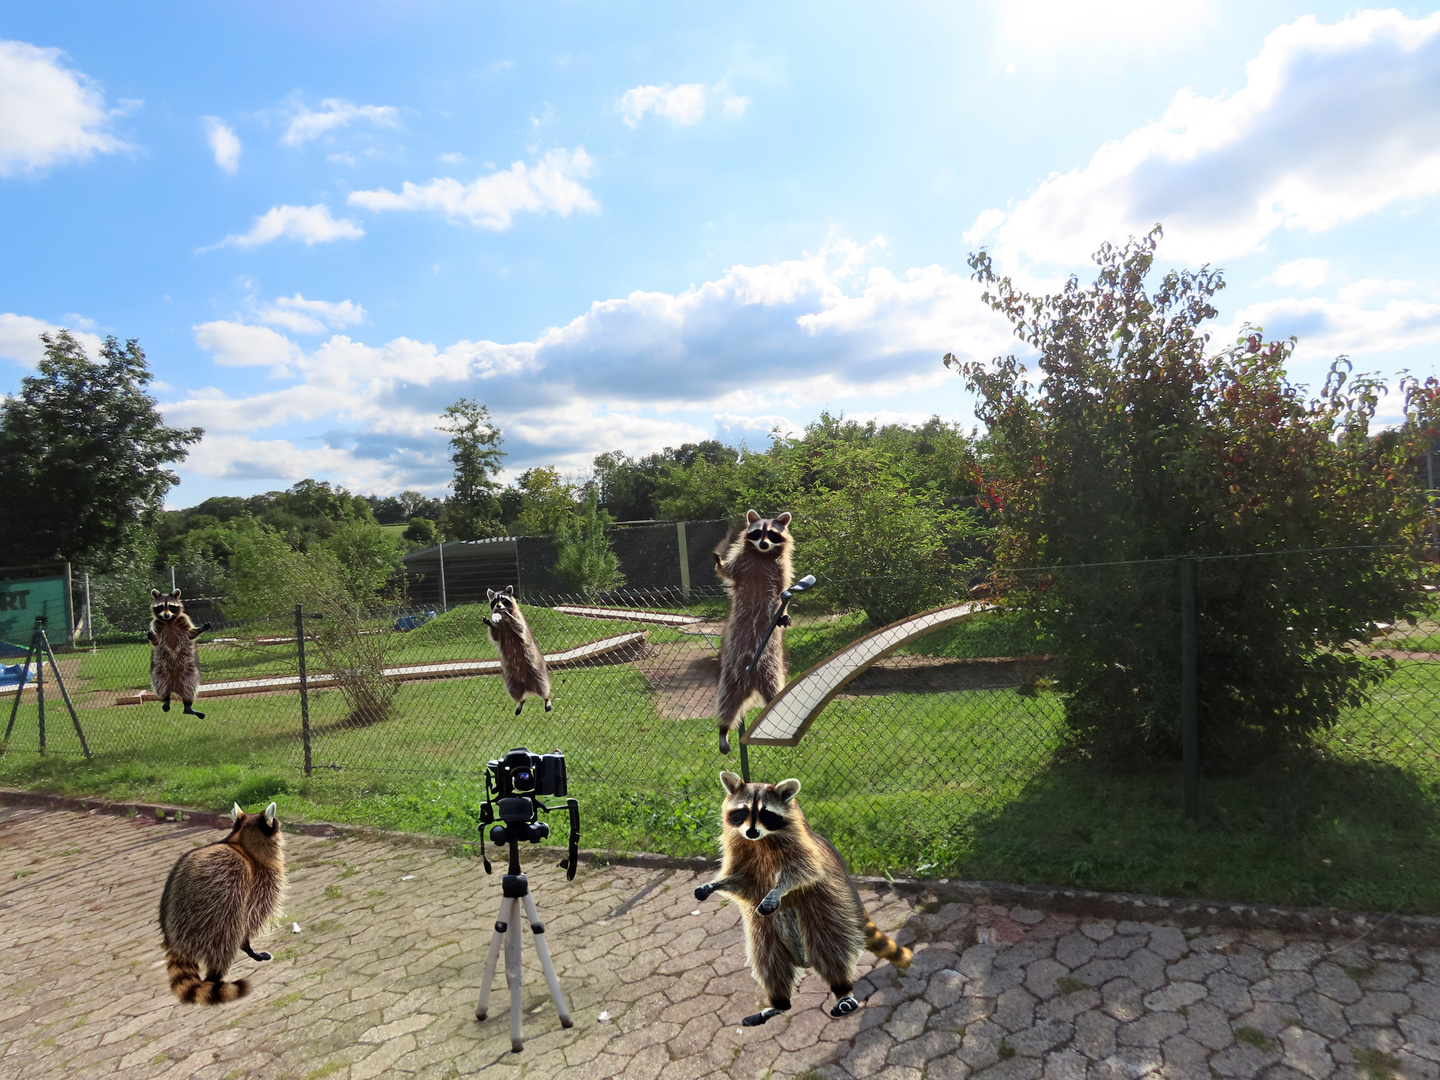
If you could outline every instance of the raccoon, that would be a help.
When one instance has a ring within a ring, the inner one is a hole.
[[[489,636],[499,647],[502,675],[507,693],[517,704],[515,715],[520,715],[526,697],[533,696],[543,699],[545,712],[553,711],[547,663],[532,634],[515,598],[513,586],[507,586],[503,592],[487,591],[491,612],[487,625]]]
[[[271,953],[253,951],[250,938],[260,932],[280,907],[285,886],[283,839],[273,801],[262,814],[245,814],[236,803],[232,810],[233,826],[227,838],[190,851],[178,859],[167,878],[160,905],[160,921],[171,989],[183,1003],[217,1004],[237,1000],[249,992],[247,980],[222,981],[239,949],[256,961],[271,960]],[[204,980],[199,976],[202,964],[206,972]]]
[[[727,796],[722,805],[722,863],[718,878],[695,889],[695,897],[702,901],[718,890],[728,893],[739,904],[745,929],[748,962],[756,980],[768,997],[770,1007],[742,1019],[743,1026],[758,1026],[791,1007],[791,995],[801,968],[811,967],[826,980],[837,1000],[829,1015],[840,1018],[860,1008],[852,992],[857,959],[864,948],[901,969],[909,967],[912,952],[881,932],[868,916],[838,852],[828,840],[811,830],[795,798],[801,786],[799,779],[787,779],[778,784],[746,783],[740,776],[726,770],[719,775]]]
[[[203,719],[205,714],[193,709],[193,702],[201,679],[195,638],[212,627],[208,621],[197,628],[186,614],[177,588],[167,595],[152,588],[152,620],[146,636],[152,645],[151,682],[152,690],[162,703],[162,710],[169,712],[171,694],[181,697],[185,713]]]
[[[782,593],[792,582],[792,541],[788,528],[792,515],[785,512],[772,519],[763,519],[751,508],[743,534],[728,536],[714,552],[716,571],[730,595],[730,608],[722,639],[721,665],[716,704],[720,753],[730,752],[728,733],[740,723],[748,706],[758,697],[768,704],[786,684],[786,665],[782,631],[792,623],[789,615],[782,616],[752,672],[746,670],[770,627]]]

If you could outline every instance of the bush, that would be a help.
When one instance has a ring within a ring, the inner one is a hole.
[[[611,519],[609,514],[598,509],[598,494],[592,488],[578,510],[563,522],[555,537],[557,556],[554,573],[563,584],[587,599],[623,586],[626,580],[619,570],[619,562],[604,531]]]
[[[1173,561],[1121,567],[1092,564],[1336,548],[1332,554],[1204,561],[1198,573],[1200,730],[1206,756],[1237,758],[1309,739],[1385,674],[1387,664],[1352,652],[1373,625],[1418,613],[1422,599],[1408,546],[1422,540],[1428,517],[1413,464],[1436,437],[1436,386],[1406,382],[1407,419],[1401,430],[1376,437],[1369,431],[1382,385],[1370,377],[1351,378],[1343,357],[1312,401],[1284,373],[1294,342],[1266,342],[1258,328],[1247,328],[1235,346],[1210,355],[1204,325],[1218,314],[1210,301],[1224,284],[1211,268],[1166,273],[1151,294],[1145,290],[1160,230],[1096,254],[1100,275],[1089,289],[1072,278],[1059,294],[1034,298],[997,275],[983,250],[969,260],[991,306],[1011,320],[1017,336],[1038,352],[1038,381],[1013,355],[982,366],[947,358],[979,396],[978,415],[989,425],[982,494],[996,522],[997,583],[1011,603],[1036,611],[1064,658],[1059,684],[1076,741],[1115,756],[1179,752],[1178,576]],[[1054,572],[1018,574],[1017,568],[1057,565]]]

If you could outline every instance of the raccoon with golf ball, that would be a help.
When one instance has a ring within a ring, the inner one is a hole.
[[[829,1015],[842,1018],[861,1006],[852,993],[859,956],[866,949],[900,969],[908,968],[913,954],[881,931],[866,912],[840,855],[829,841],[812,830],[795,798],[801,787],[799,779],[785,779],[778,784],[748,783],[740,776],[726,770],[719,775],[726,794],[722,807],[722,865],[716,879],[695,889],[695,898],[703,901],[716,891],[723,891],[739,905],[745,932],[747,959],[755,979],[768,997],[769,1007],[742,1019],[743,1026],[758,1026],[791,1007],[791,997],[801,971],[809,966],[826,981],[837,1000]]]
[[[527,696],[543,699],[545,712],[553,711],[548,665],[522,613],[512,585],[502,591],[486,590],[491,612],[487,624],[488,633],[499,649],[502,675],[507,694],[517,703],[515,715],[520,715]]]

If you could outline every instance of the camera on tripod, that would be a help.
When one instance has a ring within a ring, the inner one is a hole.
[[[578,852],[579,816],[578,801],[569,797],[564,753],[535,754],[523,746],[510,749],[502,758],[487,762],[486,783],[486,801],[480,808],[482,858],[487,873],[491,872],[490,862],[484,856],[484,839],[487,834],[494,843],[512,845],[512,863],[519,856],[514,845],[520,841],[537,842],[549,836],[549,825],[538,821],[539,812],[565,808],[569,813],[569,857],[561,863],[570,879],[574,877]],[[539,800],[552,797],[566,799],[560,806],[548,806]]]
[[[538,756],[524,747],[516,747],[501,758],[487,762],[486,800],[480,808],[481,856],[487,875],[493,870],[483,851],[486,833],[494,843],[509,846],[509,866],[502,880],[502,904],[487,958],[475,1015],[481,1022],[488,1016],[488,999],[502,942],[504,946],[506,978],[511,994],[510,1012],[512,1052],[521,1052],[523,1045],[521,1027],[521,954],[518,919],[522,909],[529,920],[533,939],[563,1028],[573,1025],[550,959],[544,931],[519,860],[519,841],[537,842],[549,835],[549,825],[537,821],[539,812],[564,808],[569,812],[569,856],[559,864],[573,881],[578,855],[579,812],[577,799],[567,796],[565,757],[558,751]],[[541,798],[566,797],[563,804],[548,807]]]

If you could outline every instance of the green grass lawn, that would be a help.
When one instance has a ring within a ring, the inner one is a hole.
[[[1124,774],[1056,754],[1063,736],[1060,701],[1048,691],[1027,698],[1010,689],[840,698],[818,719],[799,748],[751,747],[752,776],[773,781],[797,775],[807,816],[861,872],[998,879],[1284,903],[1328,903],[1386,911],[1440,911],[1440,664],[1401,662],[1371,706],[1349,712],[1316,751],[1244,776],[1206,777],[1198,823],[1181,817],[1179,770],[1165,766]],[[716,853],[720,768],[739,769],[738,754],[717,755],[712,721],[665,719],[640,668],[616,664],[552,672],[556,709],[547,716],[533,700],[518,719],[497,677],[478,677],[402,684],[394,718],[364,727],[350,724],[337,690],[310,694],[313,775],[303,775],[298,694],[202,698],[203,722],[156,706],[100,707],[80,693],[80,716],[97,759],[84,762],[66,712],[49,698],[46,757],[37,755],[36,707],[25,702],[7,753],[0,757],[0,785],[221,810],[236,800],[249,809],[275,798],[288,820],[325,820],[475,839],[484,763],[515,745],[566,751],[572,792],[582,803],[584,846],[690,855]],[[400,655],[417,660],[491,654],[478,605],[404,636]],[[996,620],[961,623],[944,640],[920,642],[939,655],[1026,651],[1025,629]],[[788,638],[793,672],[866,631],[862,618],[806,622]],[[591,640],[630,628],[528,608],[537,636]],[[116,653],[147,670],[148,647],[121,646],[82,657],[82,665]],[[695,640],[652,626],[651,642]],[[565,828],[557,819],[552,842],[563,843]]]

